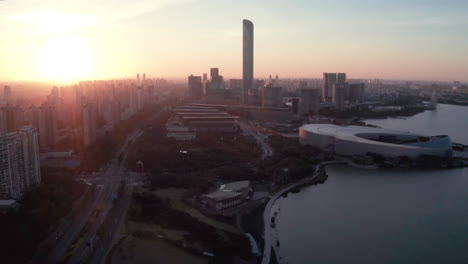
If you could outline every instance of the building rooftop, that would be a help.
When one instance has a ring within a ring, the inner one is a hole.
[[[221,185],[220,188],[220,190],[229,191],[242,191],[242,190],[250,187],[250,181],[236,181],[238,182],[233,182]]]

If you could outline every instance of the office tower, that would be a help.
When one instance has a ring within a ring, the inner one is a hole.
[[[212,68],[211,67],[210,72],[211,81],[214,81],[218,79],[219,73],[219,69],[217,68]]]
[[[143,83],[145,83],[146,79],[146,75],[147,74],[143,73],[142,78]]]
[[[58,141],[58,121],[56,108],[52,105],[48,104],[43,104],[39,109],[39,128],[38,126],[39,134],[39,144],[41,148],[53,148]]]
[[[4,95],[3,97],[5,102],[10,103],[11,103],[12,99],[12,91],[10,86],[4,86]]]
[[[196,76],[190,75],[188,78],[189,98],[192,102],[196,102],[201,100],[202,96],[202,77],[200,76]]]
[[[333,100],[333,88],[334,84],[339,84],[341,88],[342,87],[345,88],[346,80],[346,73],[323,73],[322,100],[324,102],[332,102]]]
[[[83,125],[82,123],[83,133],[83,142],[85,146],[88,146],[95,142],[97,134],[97,121],[95,108],[91,104],[87,104],[82,107],[82,117]]]
[[[203,73],[203,82],[206,82],[208,80],[207,77],[207,73]]]
[[[299,90],[299,114],[304,115],[310,114],[311,113],[318,114],[319,107],[320,101],[320,90],[318,89],[312,89],[304,88]]]
[[[325,102],[331,102],[332,96],[332,88],[333,86],[336,82],[337,78],[337,74],[335,73],[323,73],[323,77],[322,96],[322,101]]]
[[[137,80],[137,86],[140,82],[140,75],[141,74],[137,73],[136,82]]]
[[[341,85],[344,85],[346,82],[346,73],[338,73],[337,76],[336,84],[337,83]]]
[[[0,135],[0,199],[19,199],[23,195],[25,191],[36,185],[40,184],[41,180],[40,173],[38,146],[36,129],[29,126],[21,129],[20,132]]]
[[[362,103],[363,99],[364,89],[365,85],[364,83],[361,83],[357,84],[350,84],[350,93],[349,100],[354,103]]]
[[[281,91],[282,93],[282,88],[280,87],[275,87],[271,84],[267,84],[266,86],[262,88],[262,107],[280,107],[282,102]]]
[[[254,62],[253,60],[254,44],[254,30],[252,22],[244,19],[243,22],[243,88],[242,92],[243,98],[243,103],[246,104],[248,103],[248,92],[252,87],[254,71],[253,73]]]
[[[336,83],[333,85],[332,102],[337,108],[341,110],[344,106],[345,92],[345,88],[343,84],[340,84]]]

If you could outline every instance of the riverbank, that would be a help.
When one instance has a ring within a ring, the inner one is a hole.
[[[275,218],[271,216],[271,209],[273,205],[279,197],[283,196],[292,191],[298,191],[301,187],[319,184],[323,184],[326,180],[328,176],[327,175],[324,166],[330,164],[336,164],[336,161],[326,161],[328,162],[323,162],[317,165],[313,174],[311,177],[305,178],[280,190],[272,196],[265,207],[263,215],[264,229],[264,247],[262,259],[262,264],[269,264],[272,255],[271,251],[272,247],[271,239],[272,235],[272,229],[275,225]]]

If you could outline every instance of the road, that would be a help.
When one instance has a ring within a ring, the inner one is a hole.
[[[93,251],[87,245],[87,243],[94,244],[96,237],[96,232],[105,219],[105,215],[112,206],[114,198],[117,194],[117,190],[121,180],[125,179],[124,168],[120,164],[123,164],[127,156],[127,150],[143,132],[139,129],[129,135],[125,144],[117,152],[111,162],[102,174],[104,181],[102,185],[97,188],[91,200],[85,208],[79,218],[69,224],[65,233],[61,234],[57,231],[58,238],[53,249],[49,255],[45,263],[63,263],[65,256],[75,241],[82,238],[81,242],[77,246],[73,251],[73,255],[67,260],[67,263],[76,263],[80,262],[87,252]],[[102,211],[97,216],[95,220],[89,227],[86,232],[82,233],[91,216],[96,209],[102,207]],[[119,206],[117,209],[119,217],[119,222],[125,215],[127,207]],[[123,200],[128,199],[131,193],[130,189],[126,189]],[[123,152],[125,155],[119,165],[118,158]],[[93,259],[100,259],[105,256],[102,254]],[[95,263],[99,263],[97,260]]]
[[[269,156],[272,156],[273,152],[273,151],[270,146],[266,143],[266,138],[267,140],[268,136],[264,135],[251,125],[249,121],[238,121],[238,123],[245,135],[249,135],[255,138],[256,140],[259,144],[262,149],[262,152],[261,159],[264,159]]]
[[[117,196],[119,186],[121,181],[126,179],[123,165],[127,157],[128,149],[142,133],[139,129],[128,136],[127,142],[117,153],[106,171],[105,180],[104,186],[107,186],[107,190],[103,200],[103,207],[97,218],[84,236],[83,242],[67,263],[73,264],[82,262],[91,263],[100,263],[105,257],[111,248],[116,229],[121,222],[125,217],[130,201],[132,189],[131,177],[129,184],[126,184],[123,194],[116,203],[114,201]],[[109,229],[109,233],[105,233],[99,238],[97,232],[105,220],[107,215],[114,205],[113,214],[113,218]],[[118,158],[123,153],[125,153],[119,165]]]

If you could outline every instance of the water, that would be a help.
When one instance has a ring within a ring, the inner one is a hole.
[[[280,245],[277,250],[281,263],[299,264],[304,263],[359,263],[364,264],[385,263],[468,263],[468,168],[447,170],[410,170],[398,169],[376,170],[363,170],[341,165],[327,166],[329,177],[325,184],[302,189],[300,193],[289,194],[287,198],[280,198],[275,204],[273,210],[278,211],[277,224],[273,241],[280,240]],[[438,111],[429,111],[404,119],[369,120],[368,122],[382,127],[421,133],[430,135],[447,134],[451,136],[453,141],[468,144],[468,107],[444,105],[439,105]]]

